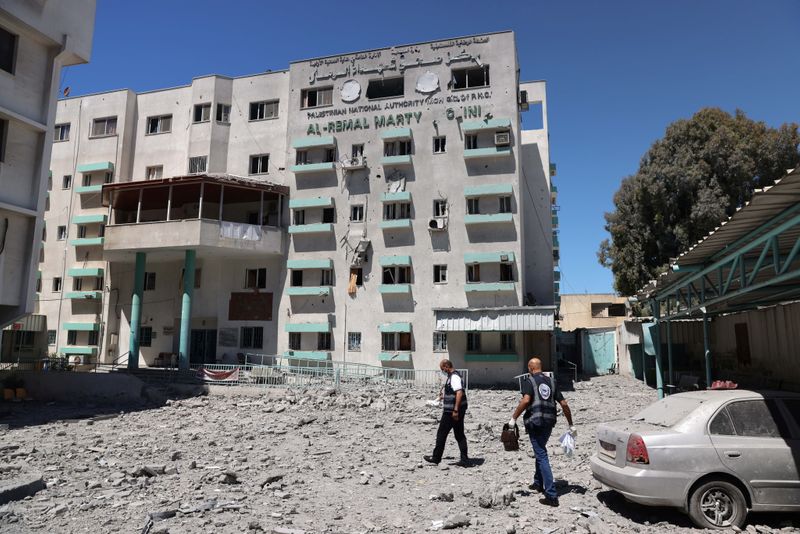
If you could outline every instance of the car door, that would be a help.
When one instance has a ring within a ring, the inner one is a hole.
[[[776,401],[772,399],[747,399],[730,402],[714,415],[709,425],[709,433],[713,444],[722,463],[751,487],[754,505],[777,506],[800,506],[800,477],[798,473],[798,457],[797,440],[793,439],[786,421]]]

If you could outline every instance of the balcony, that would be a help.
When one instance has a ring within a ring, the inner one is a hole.
[[[466,293],[486,293],[509,292],[515,291],[515,286],[514,282],[477,282],[471,283],[467,282],[464,286]]]
[[[489,158],[493,158],[510,157],[512,153],[511,147],[505,146],[492,146],[492,147],[469,149],[464,149],[464,159],[467,160]]]
[[[331,161],[332,162],[309,163],[292,165],[290,168],[291,172],[298,174],[303,174],[316,173],[330,171],[335,171],[335,162]]]
[[[103,162],[98,162],[82,164],[77,166],[77,172],[83,174],[98,172],[114,172],[114,163],[107,161],[101,161]]]
[[[285,332],[290,333],[325,333],[330,332],[330,322],[318,322],[316,323],[289,323],[285,324]]]
[[[287,359],[310,360],[314,360],[321,361],[330,360],[330,352],[326,351],[318,351],[296,350],[286,350],[283,355]]]
[[[465,133],[476,133],[481,131],[498,130],[508,130],[512,127],[511,119],[505,118],[494,118],[494,119],[475,121],[465,121],[462,125],[462,131]]]
[[[409,294],[411,291],[411,284],[383,284],[379,286],[379,293],[384,294]]]
[[[68,275],[74,277],[102,277],[104,274],[104,270],[101,268],[70,268],[67,272]]]
[[[71,239],[68,243],[72,246],[78,247],[91,246],[102,246],[105,241],[105,237],[92,237],[88,238],[79,238]]]
[[[464,191],[464,196],[467,198],[472,198],[486,196],[505,196],[513,194],[513,189],[511,184],[488,184],[478,186],[466,187]]]
[[[313,259],[303,260],[295,260],[287,260],[287,268],[292,270],[313,269],[333,269],[333,263],[331,259],[323,259],[317,260]]]
[[[511,251],[501,251],[499,252],[477,253],[468,253],[464,254],[464,263],[467,264],[488,263],[515,262],[515,254]]]
[[[379,353],[378,357],[379,361],[384,362],[410,362],[411,360],[412,353],[407,351],[385,351]]]
[[[347,171],[351,171],[355,170],[364,169],[367,167],[367,158],[364,154],[359,156],[345,157],[340,158],[341,164],[343,169]]]
[[[313,224],[291,225],[288,229],[289,234],[314,234],[333,233],[333,223],[315,223]]]
[[[481,224],[486,224],[509,223],[513,222],[513,213],[497,213],[495,214],[467,214],[464,218],[464,222],[466,225]]]
[[[102,192],[103,184],[97,184],[95,185],[80,186],[75,188],[75,192],[80,195],[85,194],[98,194]]]
[[[327,148],[334,147],[336,143],[334,136],[309,136],[307,137],[294,138],[292,141],[292,148],[296,149]]]
[[[74,291],[65,293],[65,298],[69,300],[100,300],[102,297],[102,291],[96,290],[98,291]]]
[[[72,223],[77,225],[94,224],[105,224],[107,221],[107,214],[91,214],[89,215],[77,215],[72,218]]]
[[[71,331],[81,331],[90,332],[99,331],[99,324],[95,323],[73,322],[66,322],[62,325],[64,330]]]
[[[65,347],[60,347],[58,350],[59,353],[65,355],[76,355],[89,356],[93,357],[97,355],[98,348],[93,346],[67,346]]]
[[[314,197],[310,198],[303,198],[291,199],[289,203],[289,209],[295,209],[325,208],[333,207],[334,203],[332,197]]]
[[[465,353],[463,359],[467,362],[516,362],[520,359],[516,353]]]
[[[387,156],[383,156],[381,159],[381,164],[385,166],[403,166],[412,164],[412,158],[410,154],[405,155]]]
[[[407,191],[399,191],[397,192],[386,192],[382,193],[381,198],[381,203],[404,202],[411,202],[411,193]]]
[[[379,227],[384,230],[389,229],[412,229],[412,224],[411,219],[395,219],[393,220],[384,220],[380,222]]]
[[[406,140],[412,138],[412,132],[410,128],[393,128],[382,131],[381,138],[385,141]]]
[[[330,286],[293,286],[286,289],[286,294],[290,296],[317,296],[322,297],[331,295],[332,289]]]

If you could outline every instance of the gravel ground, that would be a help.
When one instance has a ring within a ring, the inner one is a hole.
[[[579,430],[577,454],[568,459],[558,447],[557,437],[566,430],[566,422],[560,417],[550,445],[550,455],[561,498],[560,508],[543,507],[527,489],[534,467],[530,445],[522,435],[520,452],[504,452],[498,435],[519,397],[514,391],[470,390],[466,429],[474,468],[457,468],[458,450],[451,433],[441,466],[424,464],[421,456],[432,451],[439,411],[424,404],[434,393],[375,389],[345,392],[268,390],[257,394],[252,390],[214,388],[209,396],[169,401],[162,407],[108,407],[49,405],[32,402],[0,407],[1,423],[9,423],[12,429],[0,433],[0,484],[30,473],[41,475],[48,487],[33,496],[0,507],[0,530],[4,533],[142,532],[153,533],[301,533],[422,532],[455,526],[457,531],[474,533],[697,532],[681,512],[633,505],[593,480],[587,460],[593,451],[595,424],[626,418],[656,399],[654,392],[634,380],[608,375],[575,384],[574,391],[564,391]],[[798,531],[800,520],[788,515],[753,515],[750,532]]]

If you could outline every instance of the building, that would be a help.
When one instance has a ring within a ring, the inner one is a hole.
[[[128,360],[130,366],[191,365],[238,361],[251,352],[315,365],[328,360],[432,370],[444,356],[471,370],[472,381],[501,381],[523,371],[527,354],[551,355],[555,310],[553,216],[555,188],[551,187],[545,82],[520,83],[513,32],[503,32],[298,61],[283,71],[233,78],[218,75],[195,78],[190,85],[138,94],[124,90],[65,99],[58,103],[58,122],[73,132],[53,147],[53,180],[38,310],[47,317],[48,351],[103,361]],[[521,111],[534,115],[535,130],[522,130]]]
[[[0,185],[0,316],[0,328],[33,311],[35,287],[37,283],[37,261],[44,228],[42,215],[47,193],[48,167],[54,135],[65,135],[54,128],[57,96],[62,67],[89,62],[94,24],[95,1],[46,2],[31,0],[10,0],[0,3]],[[34,325],[44,325],[42,318],[28,318],[16,325],[16,339],[4,339],[4,344],[27,343],[34,337]]]

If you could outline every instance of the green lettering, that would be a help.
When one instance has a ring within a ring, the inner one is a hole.
[[[329,122],[328,121],[326,130],[329,132],[334,132],[335,130],[335,123],[333,122]]]
[[[420,112],[414,112],[413,115],[416,120],[416,123],[419,124],[422,114],[421,110]]]
[[[386,119],[386,126],[395,126],[395,122],[394,117],[393,115],[389,115]]]
[[[312,135],[316,133],[315,130],[315,125],[314,123],[310,123],[308,126],[307,130],[306,135]]]
[[[353,130],[357,130],[362,129],[362,120],[360,119],[356,119],[353,124]]]
[[[374,116],[375,127],[376,129],[380,128],[385,127],[386,123],[386,120],[384,116]]]
[[[406,124],[411,125],[411,119],[413,114],[410,112],[404,113]]]

